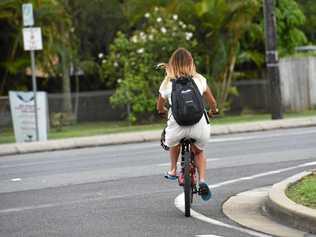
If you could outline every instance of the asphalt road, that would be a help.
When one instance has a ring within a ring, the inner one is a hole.
[[[176,182],[165,180],[162,175],[168,168],[168,153],[162,151],[157,143],[149,143],[112,146],[1,157],[0,162],[0,237],[21,236],[25,237],[68,236],[84,237],[97,236],[195,236],[203,235],[207,236],[234,237],[262,236],[261,234],[251,233],[235,224],[224,216],[221,209],[222,203],[236,193],[273,184],[287,177],[307,169],[316,168],[316,164],[305,167],[301,165],[316,161],[316,128],[303,128],[255,133],[240,134],[212,137],[208,145],[206,154],[208,158],[207,181],[213,188],[213,198],[208,202],[204,202],[198,198],[194,201],[193,210],[206,219],[206,222],[195,218],[186,218],[175,205],[175,199],[183,192]]]

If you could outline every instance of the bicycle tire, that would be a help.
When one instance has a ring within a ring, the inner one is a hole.
[[[192,188],[191,184],[190,165],[190,154],[189,152],[185,152],[184,157],[184,193],[185,211],[185,215],[186,217],[190,217],[190,213],[192,198]]]

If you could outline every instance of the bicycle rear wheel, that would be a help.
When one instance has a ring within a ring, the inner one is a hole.
[[[185,210],[185,215],[186,217],[190,217],[190,211],[192,199],[192,188],[191,183],[190,164],[190,154],[189,152],[185,152],[184,157],[184,192]]]

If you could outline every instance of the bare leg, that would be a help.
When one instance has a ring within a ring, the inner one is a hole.
[[[169,173],[172,175],[176,175],[177,165],[177,163],[180,151],[180,145],[175,146],[170,148],[170,153],[171,165]]]
[[[193,148],[192,151],[194,152],[195,156],[195,162],[198,170],[199,176],[199,181],[200,183],[205,182],[205,178],[206,162],[206,158],[204,153],[203,150],[198,149],[197,147],[193,145],[192,148]]]

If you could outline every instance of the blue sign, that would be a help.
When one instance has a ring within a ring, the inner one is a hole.
[[[33,12],[33,8],[31,3],[27,3],[29,4],[24,4],[22,5],[23,19],[23,25],[26,26],[33,26],[34,24]]]

